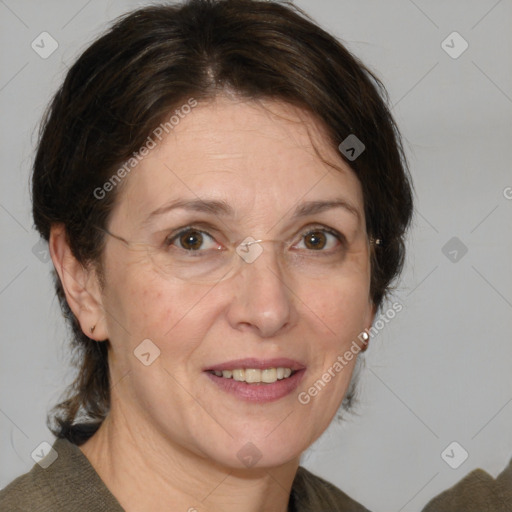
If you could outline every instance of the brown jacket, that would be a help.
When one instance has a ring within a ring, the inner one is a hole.
[[[37,464],[30,471],[16,479],[0,492],[0,512],[124,512],[122,507],[105,485],[89,462],[76,445],[65,439],[57,439],[52,447],[58,454],[58,458],[45,470]],[[495,479],[480,469],[473,471],[457,484],[430,501],[422,512],[512,512],[512,459],[509,466]],[[299,466],[292,488],[289,505],[289,512],[368,512],[368,510],[351,499],[333,485],[307,471]]]
[[[17,478],[0,492],[0,512],[124,512],[124,510],[102,481],[90,463],[77,446],[66,439],[58,439],[52,444],[59,457],[44,470],[38,463],[27,473]],[[333,485],[309,472],[300,466],[293,483],[289,504],[289,512],[368,512],[368,510],[351,499]],[[169,511],[173,512],[171,504]]]
[[[512,459],[507,467],[495,480],[483,470],[477,469],[468,474],[466,477],[454,486],[431,500],[423,510],[422,512],[512,512]]]

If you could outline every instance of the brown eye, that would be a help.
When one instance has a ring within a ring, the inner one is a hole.
[[[196,250],[200,249],[203,242],[203,236],[201,232],[194,230],[189,230],[180,235],[179,242],[182,248],[186,250]]]
[[[327,238],[325,234],[321,231],[313,231],[306,234],[304,240],[305,238],[305,244],[308,249],[316,250],[324,248],[327,242]]]
[[[197,255],[203,255],[214,249],[220,249],[219,245],[215,240],[208,232],[192,227],[188,227],[173,235],[171,235],[166,239],[165,244],[167,248],[174,246],[190,253],[197,253]]]
[[[296,248],[305,250],[311,253],[316,251],[320,255],[327,255],[340,250],[345,246],[345,237],[339,232],[331,228],[323,227],[313,227],[313,228],[305,232],[301,235],[300,241]]]

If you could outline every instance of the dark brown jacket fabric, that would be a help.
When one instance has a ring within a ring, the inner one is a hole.
[[[58,455],[57,459],[45,469],[37,464],[27,473],[17,478],[0,492],[0,512],[124,512],[124,510],[105,485],[85,456],[76,445],[65,439],[57,439],[52,446]],[[293,483],[289,504],[288,512],[368,512],[368,510],[351,499],[333,485],[309,472],[300,466]],[[168,511],[173,512],[172,502]]]
[[[462,480],[451,488],[431,500],[423,510],[422,512],[512,512],[512,459],[507,468],[495,479],[483,470],[479,469],[475,470],[470,473]]]

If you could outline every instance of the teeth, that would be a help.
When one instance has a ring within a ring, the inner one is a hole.
[[[245,373],[243,369],[236,369],[232,371],[234,381],[245,381]]]
[[[250,383],[272,383],[290,377],[293,371],[289,368],[278,367],[280,368],[254,369],[238,369],[219,371],[212,371],[212,373],[218,377],[228,378],[232,378],[236,381]]]
[[[277,369],[273,368],[268,368],[270,369],[265,369],[261,371],[261,382],[267,383],[271,383],[276,382],[277,378]]]
[[[259,369],[246,369],[245,372],[245,381],[248,383],[254,383],[261,382],[261,370]]]

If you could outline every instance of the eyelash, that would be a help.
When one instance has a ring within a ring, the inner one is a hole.
[[[317,231],[325,232],[332,235],[340,242],[341,248],[346,247],[347,243],[345,236],[336,230],[323,225],[313,225],[308,227],[305,231],[301,232],[301,239],[308,235]],[[170,246],[183,235],[191,231],[196,231],[202,234],[205,234],[212,239],[216,238],[203,228],[195,225],[189,225],[182,228],[177,232],[166,237],[165,242],[166,247]],[[320,250],[316,251],[312,250],[309,252],[326,253],[328,254],[333,252],[333,250]],[[178,249],[181,249],[189,253],[196,253],[205,252],[200,250],[194,251],[189,250],[178,247]],[[211,228],[207,228],[210,229],[215,230]]]

